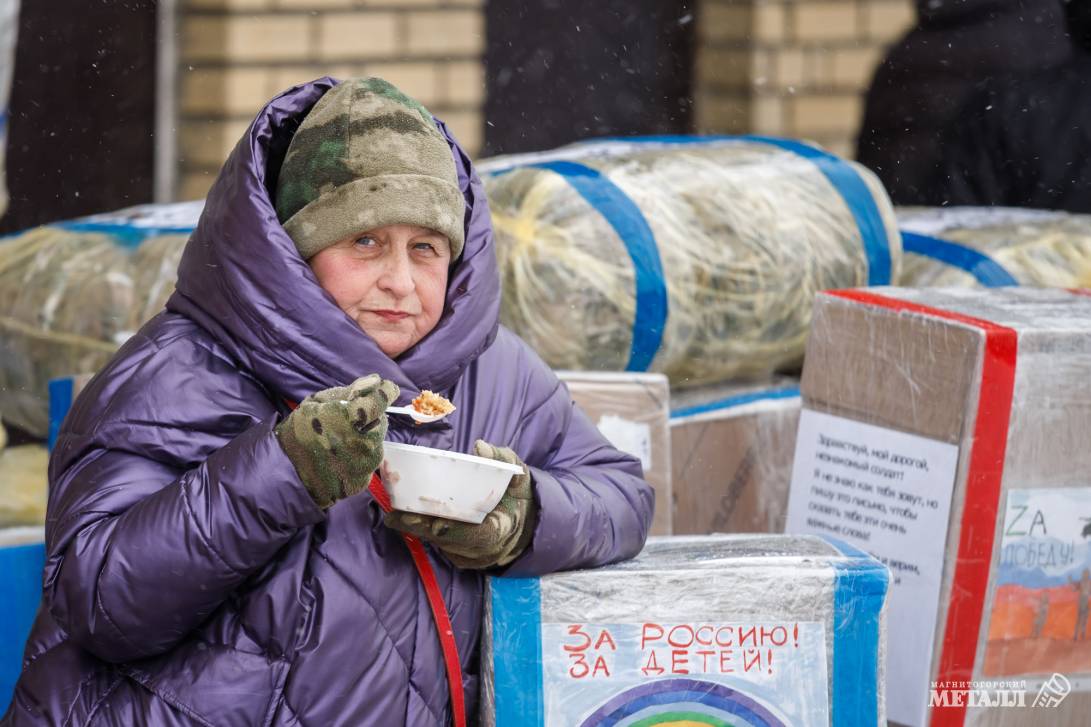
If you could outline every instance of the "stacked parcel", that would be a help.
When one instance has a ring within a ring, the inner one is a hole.
[[[892,721],[913,726],[1084,725],[1091,705],[1091,631],[1087,630],[1091,595],[1091,450],[1087,441],[1091,417],[1091,297],[1062,290],[1007,288],[999,290],[947,289],[888,289],[840,291],[819,295],[801,388],[803,397],[788,511],[788,531],[835,535],[875,554],[894,571],[889,614],[899,627],[891,633],[890,690],[887,710]],[[1059,684],[1074,692],[1053,708],[1035,709],[1033,701]],[[966,686],[1025,681],[1025,690]]]
[[[687,724],[818,727],[884,724],[884,603],[888,574],[881,564],[861,552],[814,537],[761,536],[653,537],[637,559],[605,568],[524,579],[490,578],[482,650],[482,724],[492,727],[579,727]]]

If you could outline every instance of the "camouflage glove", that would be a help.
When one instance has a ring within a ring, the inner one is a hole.
[[[279,443],[294,466],[305,486],[320,508],[324,509],[367,488],[372,474],[381,464],[383,457],[382,447],[387,431],[386,407],[397,398],[400,390],[396,384],[372,374],[357,380],[348,387],[338,387],[320,391],[306,398],[275,430]]]
[[[388,527],[419,537],[440,549],[455,566],[465,569],[483,569],[510,564],[524,551],[532,539],[537,513],[530,476],[525,465],[510,448],[498,448],[479,440],[475,444],[475,455],[521,466],[525,472],[512,477],[505,493],[497,505],[480,524],[464,523],[443,518],[397,511],[387,514],[385,521]]]

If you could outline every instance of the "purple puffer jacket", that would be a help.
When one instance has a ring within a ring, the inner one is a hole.
[[[386,357],[320,287],[277,220],[269,193],[293,132],[309,108],[336,82],[325,79],[287,91],[265,107],[226,163],[180,265],[177,291],[163,312],[133,337],[79,397],[65,423],[51,461],[44,596],[6,725],[443,725],[450,722],[448,687],[431,613],[403,540],[383,525],[380,509],[367,493],[342,501],[325,514],[314,505],[271,432],[286,412],[284,403],[375,371],[401,385],[403,401],[425,387],[443,393],[458,406],[449,424],[407,429],[392,422],[389,439],[469,453],[476,438],[512,447],[530,466],[540,513],[532,545],[507,574],[534,574],[602,564],[634,556],[644,543],[654,504],[637,462],[613,449],[573,405],[564,387],[526,345],[498,324],[500,289],[486,200],[466,155],[450,140],[468,206],[465,256],[453,270],[439,327],[396,362]],[[471,716],[476,711],[483,576],[457,569],[430,551],[456,633]]]

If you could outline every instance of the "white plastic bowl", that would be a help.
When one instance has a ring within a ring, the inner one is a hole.
[[[522,467],[471,455],[407,444],[384,442],[384,460],[379,473],[395,510],[438,516],[469,523],[481,523],[489,512],[493,510],[506,490],[512,476],[523,472]]]

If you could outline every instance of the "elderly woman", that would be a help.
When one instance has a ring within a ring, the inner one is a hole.
[[[498,325],[500,290],[486,200],[467,156],[423,107],[378,78],[337,83],[326,79],[289,90],[264,108],[225,164],[181,262],[176,292],[164,312],[148,323],[86,388],[66,420],[50,465],[50,500],[43,604],[26,650],[24,671],[4,725],[443,725],[473,716],[477,700],[478,647],[484,574],[527,575],[603,564],[635,555],[645,541],[653,500],[636,461],[614,450],[576,408],[553,374],[518,338]],[[398,513],[385,516],[369,485],[385,439],[521,463],[501,502],[480,526]],[[388,403],[406,403],[426,388],[444,394],[458,409],[443,422],[419,427],[384,415]]]

